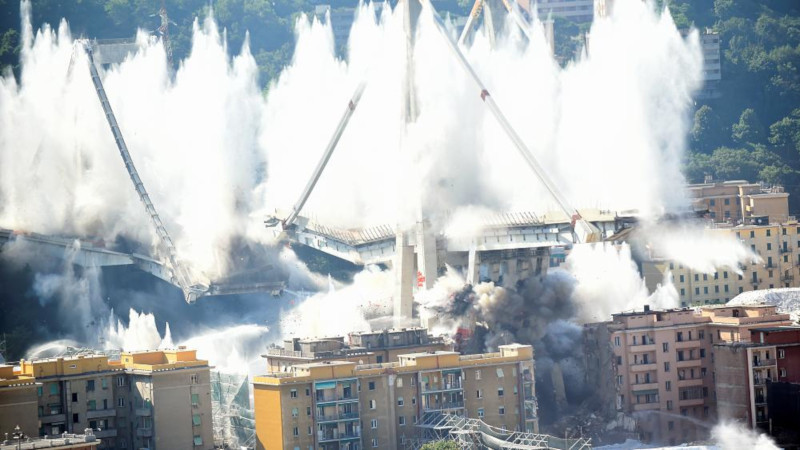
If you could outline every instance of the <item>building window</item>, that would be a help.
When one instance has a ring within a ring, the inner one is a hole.
[[[313,431],[311,426],[308,426],[307,429],[307,433],[309,436],[313,435]]]
[[[478,411],[478,418],[483,418],[485,414],[484,409],[485,408],[479,408]]]
[[[504,372],[503,368],[498,367],[497,369],[496,367],[496,374],[498,378],[503,378],[504,376]]]
[[[784,359],[785,357],[785,350],[783,349],[778,349],[778,358],[780,359]]]
[[[198,384],[198,376],[197,374],[194,374],[190,375],[190,384]]]
[[[293,427],[293,436],[298,437],[299,435],[299,428],[297,427]]]
[[[294,418],[298,417],[299,411],[298,413],[298,408],[294,407],[291,412],[293,418]]]
[[[308,388],[305,388],[305,394],[306,396],[310,396],[310,388],[306,387]]]
[[[665,354],[666,353],[669,351],[669,346],[667,342],[663,342],[665,343],[662,343],[662,350]]]
[[[369,383],[368,381],[368,390],[372,391],[375,390],[375,383],[374,381],[370,381]]]
[[[396,383],[397,388],[402,388],[403,386],[403,384],[402,377],[398,377]]]
[[[685,281],[685,277],[682,273],[680,276],[679,274],[679,279],[680,283],[684,283]]]
[[[96,409],[96,400],[91,400],[87,402],[87,410],[90,411],[95,411]]]
[[[398,422],[399,426],[404,426],[406,422],[405,421],[405,416],[399,416],[399,420]]]
[[[87,392],[91,392],[95,390],[95,380],[87,380],[86,385],[86,390]]]
[[[376,401],[374,400],[370,400],[369,403],[369,408],[374,410],[375,408],[376,410]]]
[[[58,395],[59,393],[59,387],[58,383],[50,383],[49,385],[49,389],[50,395]]]
[[[198,426],[201,425],[201,416],[198,414],[193,414],[192,417],[192,422],[194,426]]]
[[[74,413],[72,416],[72,422],[74,423],[78,423],[79,421],[79,415],[78,413]]]
[[[771,236],[771,231],[772,230],[768,229],[766,231],[766,236],[769,237]]]
[[[751,230],[750,233],[750,238],[754,238],[755,236],[754,230]]]
[[[703,349],[701,348],[699,352],[700,356],[700,358],[705,358],[706,354],[705,353],[705,349]]]
[[[619,347],[621,345],[620,341],[620,337],[619,336],[615,336],[614,340],[615,344],[615,346]]]
[[[416,384],[416,380],[414,376],[411,376],[410,379],[410,384],[411,386],[415,386]]]
[[[475,372],[475,380],[481,380],[481,371],[480,369],[476,369]]]
[[[125,377],[123,376],[118,376],[117,379],[117,386],[125,386]]]
[[[78,402],[78,394],[76,393],[72,393],[71,396],[71,400],[74,404],[74,402]]]
[[[685,296],[686,295],[685,292],[685,288],[681,288],[680,290],[680,294],[681,296]]]
[[[673,404],[672,400],[667,400],[666,407],[667,410],[672,410],[673,408]]]
[[[666,381],[665,384],[665,390],[667,391],[671,391],[671,381]]]
[[[664,370],[665,372],[669,372],[670,370],[670,366],[669,362],[664,362]]]
[[[374,448],[378,448],[378,439],[376,438],[372,438],[372,447]]]
[[[199,394],[191,394],[191,404],[194,406],[199,404]]]
[[[124,397],[118,397],[117,406],[120,407],[124,407],[125,405],[125,401]]]
[[[290,397],[293,398],[297,398],[298,394],[296,389],[291,389],[290,392]]]
[[[371,428],[373,429],[377,429],[378,427],[378,419],[372,419],[371,422]]]
[[[500,406],[498,410],[499,415],[501,415],[501,416],[505,414],[505,408],[504,406]]]
[[[108,385],[107,378],[101,378],[101,388],[103,389],[107,389],[108,387]]]
[[[203,445],[203,441],[202,436],[196,435],[193,438],[194,447],[195,446],[201,446]]]
[[[617,375],[617,381],[618,385],[622,385],[623,383],[623,376],[621,375]]]
[[[780,377],[784,378],[787,377],[787,372],[786,368],[780,368],[779,373],[780,371]]]
[[[503,387],[499,387],[497,391],[498,395],[498,397],[503,397],[504,395],[504,389]]]
[[[400,397],[398,397],[397,404],[397,406],[401,407],[404,406],[404,400],[402,396]]]
[[[311,407],[306,407],[306,414],[307,416],[311,416]]]

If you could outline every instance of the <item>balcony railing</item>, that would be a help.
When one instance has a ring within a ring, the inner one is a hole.
[[[433,411],[453,409],[459,409],[464,408],[464,401],[457,401],[453,402],[444,402],[432,405],[430,404],[422,408],[426,411]]]
[[[317,416],[317,423],[326,422],[342,421],[351,420],[356,420],[360,417],[358,412],[351,412],[349,413],[340,413],[329,415]]]
[[[776,360],[774,359],[760,359],[753,362],[753,366],[756,367],[776,366]]]
[[[343,433],[339,433],[336,429],[331,432],[326,432],[318,431],[318,440],[320,443],[333,441],[353,439],[357,439],[361,437],[360,431],[353,430],[349,432]]]
[[[428,383],[422,383],[422,392],[433,392],[442,391],[459,390],[463,389],[463,384],[459,381],[454,383],[444,383],[440,385],[432,385]]]
[[[112,408],[107,409],[93,410],[88,410],[86,414],[88,419],[92,419],[96,418],[105,417],[116,416],[116,409]]]
[[[788,253],[792,251],[792,247],[791,246],[788,246],[784,247],[780,247],[779,249],[779,253],[783,254],[784,253]]]
[[[358,399],[357,395],[351,395],[353,394],[345,396],[345,395],[317,397],[317,403],[330,403],[344,401],[357,401]]]
[[[135,415],[138,416],[151,416],[152,414],[152,410],[148,407],[141,407],[135,409]]]
[[[756,396],[755,399],[755,403],[758,404],[765,404],[766,402],[766,397],[764,396]]]
[[[153,435],[153,429],[151,428],[140,428],[136,430],[136,435],[139,437],[152,437]]]

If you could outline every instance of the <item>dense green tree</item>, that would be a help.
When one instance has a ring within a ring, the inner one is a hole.
[[[764,128],[755,112],[752,108],[747,108],[742,113],[738,122],[731,127],[733,141],[741,144],[748,143],[759,143],[763,141],[764,137]]]
[[[790,158],[798,156],[794,152],[800,152],[800,108],[793,111],[790,115],[774,123],[770,126],[769,143],[773,145],[775,150]]]
[[[715,148],[724,142],[725,136],[721,120],[714,110],[709,105],[703,105],[695,112],[693,125],[690,134],[693,149],[709,153]]]

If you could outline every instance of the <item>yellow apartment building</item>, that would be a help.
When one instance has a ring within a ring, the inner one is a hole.
[[[360,364],[370,364],[397,361],[399,354],[433,351],[446,351],[453,350],[452,345],[446,343],[443,338],[430,335],[427,329],[422,327],[410,327],[377,331],[349,333],[347,340],[342,336],[322,338],[295,338],[284,340],[284,347],[269,348],[262,357],[266,359],[268,372],[282,372],[294,365],[328,360],[351,361]]]
[[[720,235],[732,236],[760,257],[761,261],[742,264],[735,268],[723,267],[712,273],[699,272],[676,262],[660,258],[656,255],[650,255],[649,259],[642,262],[642,272],[648,287],[652,292],[662,280],[667,271],[672,273],[674,285],[680,297],[681,306],[720,304],[725,303],[740,293],[753,290],[800,286],[800,224],[794,219],[780,224],[756,225],[747,225],[732,227],[720,226],[704,230],[709,236]]]
[[[100,448],[130,448],[168,449],[179,448],[213,449],[210,383],[210,368],[207,361],[196,359],[196,351],[180,348],[173,350],[121,353],[119,362],[110,360],[107,355],[95,354],[19,362],[19,369],[3,367],[0,371],[0,430],[19,424],[29,436],[53,436],[65,433],[83,433],[88,427],[100,441]],[[14,416],[6,416],[4,405],[22,404],[24,409],[14,410]]]
[[[742,180],[732,180],[734,181],[717,182],[689,185],[688,190],[693,199],[693,205],[696,210],[707,210],[709,218],[717,222],[729,222],[733,224],[739,224],[753,217],[768,216],[770,222],[784,222],[789,219],[788,204],[788,195],[781,186],[765,187],[757,183],[752,183]]]
[[[702,308],[698,311],[687,309],[663,310],[651,310],[647,307],[642,311],[614,314],[608,328],[611,341],[613,370],[616,376],[617,392],[616,406],[618,411],[636,415],[642,441],[673,444],[703,439],[706,428],[697,424],[711,424],[715,421],[717,400],[714,367],[714,343],[750,340],[750,328],[762,326],[783,326],[791,323],[789,315],[777,313],[774,306],[755,305],[733,307],[719,306]]]
[[[481,419],[490,425],[511,430],[538,432],[538,427],[533,372],[533,348],[528,345],[502,345],[497,353],[463,355],[450,351],[436,351],[398,355],[397,362],[361,365],[350,361],[327,361],[294,365],[286,372],[269,374],[253,378],[254,391],[257,449],[321,449],[402,448],[405,441],[419,435],[415,425],[428,415],[446,412]]]

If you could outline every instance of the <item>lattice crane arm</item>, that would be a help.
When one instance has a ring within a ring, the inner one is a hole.
[[[282,220],[275,218],[268,219],[265,223],[269,228],[282,223],[284,230],[294,224],[320,178],[350,120],[355,110],[366,87],[366,81],[362,81],[357,87],[351,97],[334,133],[331,137],[319,161],[299,198],[286,218]]]
[[[141,200],[159,238],[162,247],[167,254],[168,264],[172,270],[175,283],[181,288],[188,303],[192,303],[200,296],[207,292],[208,287],[202,284],[193,282],[189,270],[178,260],[175,246],[168,232],[159,216],[134,164],[105,91],[99,74],[94,62],[93,50],[89,42],[84,40],[75,43],[87,54],[90,74],[95,89],[121,157],[135,189]]]
[[[481,13],[487,14],[484,8],[486,0],[475,0],[475,1],[458,41],[459,46],[464,44],[473,30],[473,26],[474,22]],[[529,40],[532,38],[529,24],[523,17],[516,2],[510,3],[509,0],[501,0],[502,4],[511,16],[515,24],[516,24]]]

